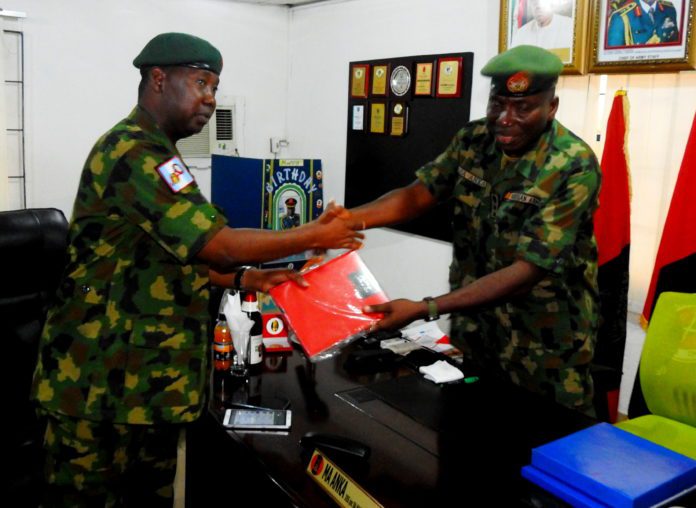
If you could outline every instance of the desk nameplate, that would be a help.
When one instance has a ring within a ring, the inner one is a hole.
[[[342,507],[347,508],[380,508],[383,506],[378,502],[342,470],[318,450],[315,449],[306,470],[307,474]]]

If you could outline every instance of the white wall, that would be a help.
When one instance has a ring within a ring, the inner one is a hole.
[[[342,201],[345,189],[346,133],[348,66],[350,61],[450,52],[470,51],[475,52],[471,118],[483,116],[487,95],[487,81],[480,77],[479,70],[488,59],[497,53],[499,2],[464,2],[460,0],[353,0],[296,8],[291,11],[289,54],[290,60],[287,125],[287,132],[290,145],[287,151],[291,157],[317,157],[322,159],[326,174],[324,196]],[[361,255],[391,297],[421,298],[428,295],[437,295],[447,291],[447,268],[451,259],[451,247],[448,243],[429,240],[392,230],[368,231],[366,245]],[[450,140],[442,139],[443,150]],[[408,172],[417,168],[403,168]]]
[[[222,51],[224,63],[218,95],[244,98],[244,146],[239,146],[241,155],[269,157],[268,138],[283,132],[285,107],[287,103],[287,64],[288,10],[283,7],[258,6],[221,0],[129,0],[110,1],[75,0],[13,0],[3,8],[27,12],[27,18],[22,22],[25,35],[27,163],[29,207],[53,206],[70,215],[82,165],[97,137],[128,114],[136,104],[139,73],[130,63],[150,38],[161,32],[178,31],[190,33],[206,38]]]
[[[252,157],[270,157],[268,141],[271,136],[285,137],[290,143],[280,157],[321,157],[326,171],[325,196],[342,202],[344,194],[348,71],[349,61],[471,50],[475,55],[471,114],[473,119],[484,115],[488,82],[478,75],[483,64],[497,52],[499,1],[479,2],[456,0],[342,0],[292,9],[244,4],[226,0],[100,0],[10,0],[5,9],[24,11],[25,52],[28,207],[55,206],[70,214],[82,163],[96,138],[134,107],[139,73],[130,63],[149,38],[163,31],[183,31],[206,37],[222,51],[225,63],[219,95],[241,99],[244,108],[240,154]],[[561,99],[558,119],[591,144],[600,157],[603,144],[594,140],[597,133],[603,134],[613,92],[620,87],[628,90],[631,112],[629,147],[633,181],[632,245],[629,308],[638,313],[642,308],[664,221],[696,105],[696,72],[647,75],[609,76],[605,110],[599,111],[600,94],[599,75],[562,77],[557,90]],[[362,255],[390,296],[415,298],[447,292],[447,267],[451,257],[450,245],[390,230],[369,231]],[[205,172],[197,176],[204,188],[210,180]]]

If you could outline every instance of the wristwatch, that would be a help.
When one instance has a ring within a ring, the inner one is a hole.
[[[426,297],[422,300],[426,302],[428,309],[428,315],[424,320],[428,322],[437,320],[440,316],[438,311],[437,304],[432,297]]]

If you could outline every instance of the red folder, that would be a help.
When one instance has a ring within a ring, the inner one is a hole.
[[[287,322],[310,359],[319,359],[329,356],[342,346],[358,337],[374,323],[384,316],[380,313],[362,313],[363,306],[387,302],[388,299],[374,277],[355,251],[350,251],[302,274],[310,286],[302,287],[293,282],[286,282],[271,289],[270,293],[276,303],[284,313]]]

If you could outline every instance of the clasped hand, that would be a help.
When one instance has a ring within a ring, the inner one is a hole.
[[[334,204],[332,201],[318,219],[308,224],[309,227],[317,228],[319,232],[318,237],[318,241],[315,246],[316,249],[357,249],[361,247],[364,234],[359,232],[360,226],[352,222],[350,212],[342,206]]]

